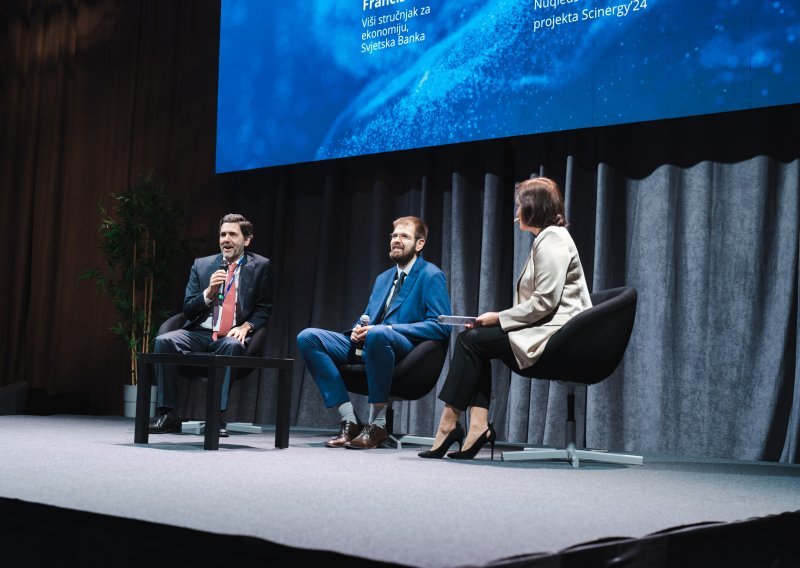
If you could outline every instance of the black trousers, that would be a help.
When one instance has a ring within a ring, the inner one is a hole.
[[[509,342],[508,333],[503,331],[499,326],[465,330],[458,335],[448,373],[438,398],[448,404],[461,411],[465,411],[470,405],[488,409],[491,401],[492,383],[491,359],[499,359],[514,371],[520,371]]]

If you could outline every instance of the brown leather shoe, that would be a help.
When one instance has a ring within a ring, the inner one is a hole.
[[[358,435],[362,427],[355,423],[344,420],[340,422],[340,430],[338,435],[325,442],[325,447],[343,447]]]
[[[360,434],[349,442],[345,447],[349,449],[373,449],[379,447],[388,437],[388,433],[385,428],[376,424],[367,424],[362,430]]]

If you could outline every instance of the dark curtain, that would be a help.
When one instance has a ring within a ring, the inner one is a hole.
[[[205,238],[203,254],[215,253],[217,220],[226,212],[242,212],[255,223],[253,250],[274,260],[276,271],[276,306],[270,324],[269,355],[296,357],[295,336],[306,326],[347,329],[363,311],[374,277],[389,266],[387,236],[394,218],[411,213],[424,217],[432,231],[423,255],[446,271],[454,313],[472,314],[509,307],[516,277],[531,246],[530,236],[514,229],[513,183],[535,174],[553,177],[564,190],[570,227],[593,291],[629,284],[640,292],[636,323],[624,361],[610,379],[578,393],[579,425],[585,417],[587,445],[641,453],[798,462],[800,375],[797,362],[800,157],[800,106],[792,106],[490,141],[220,175],[214,174],[219,2],[28,1],[18,0],[2,6],[0,100],[2,233],[10,250],[2,269],[11,291],[3,305],[0,341],[4,344],[0,385],[21,381],[51,393],[84,393],[89,413],[119,414],[127,364],[126,350],[107,330],[116,321],[110,302],[78,275],[102,260],[97,247],[98,204],[142,173],[153,172],[190,211],[184,233]],[[521,378],[496,364],[491,416],[502,440],[561,445],[564,434],[565,386]],[[227,420],[273,422],[274,381],[270,370],[235,384]],[[291,419],[297,426],[335,428],[337,413],[325,410],[313,380],[297,361]],[[443,404],[435,397],[447,367],[436,389],[422,400],[396,404],[396,430],[431,436]],[[203,385],[185,383],[180,411],[186,417],[203,417]],[[174,308],[179,308],[191,258],[179,270]],[[359,413],[366,414],[366,399],[354,397]]]

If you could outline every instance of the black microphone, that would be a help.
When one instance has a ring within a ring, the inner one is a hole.
[[[218,300],[221,304],[223,302],[225,293],[225,281],[220,286],[218,292]],[[220,265],[219,270],[223,270],[227,273],[230,264],[227,259],[223,258]]]
[[[363,314],[360,318],[360,326],[364,327],[370,324],[370,318],[368,314]],[[363,352],[359,345],[355,349],[355,355],[361,358]]]

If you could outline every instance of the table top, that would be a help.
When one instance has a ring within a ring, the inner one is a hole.
[[[289,369],[293,368],[294,359],[288,358],[255,357],[251,356],[218,355],[213,353],[197,353],[185,354],[163,353],[139,353],[137,356],[139,363],[165,364],[224,367],[253,368],[266,368]]]

